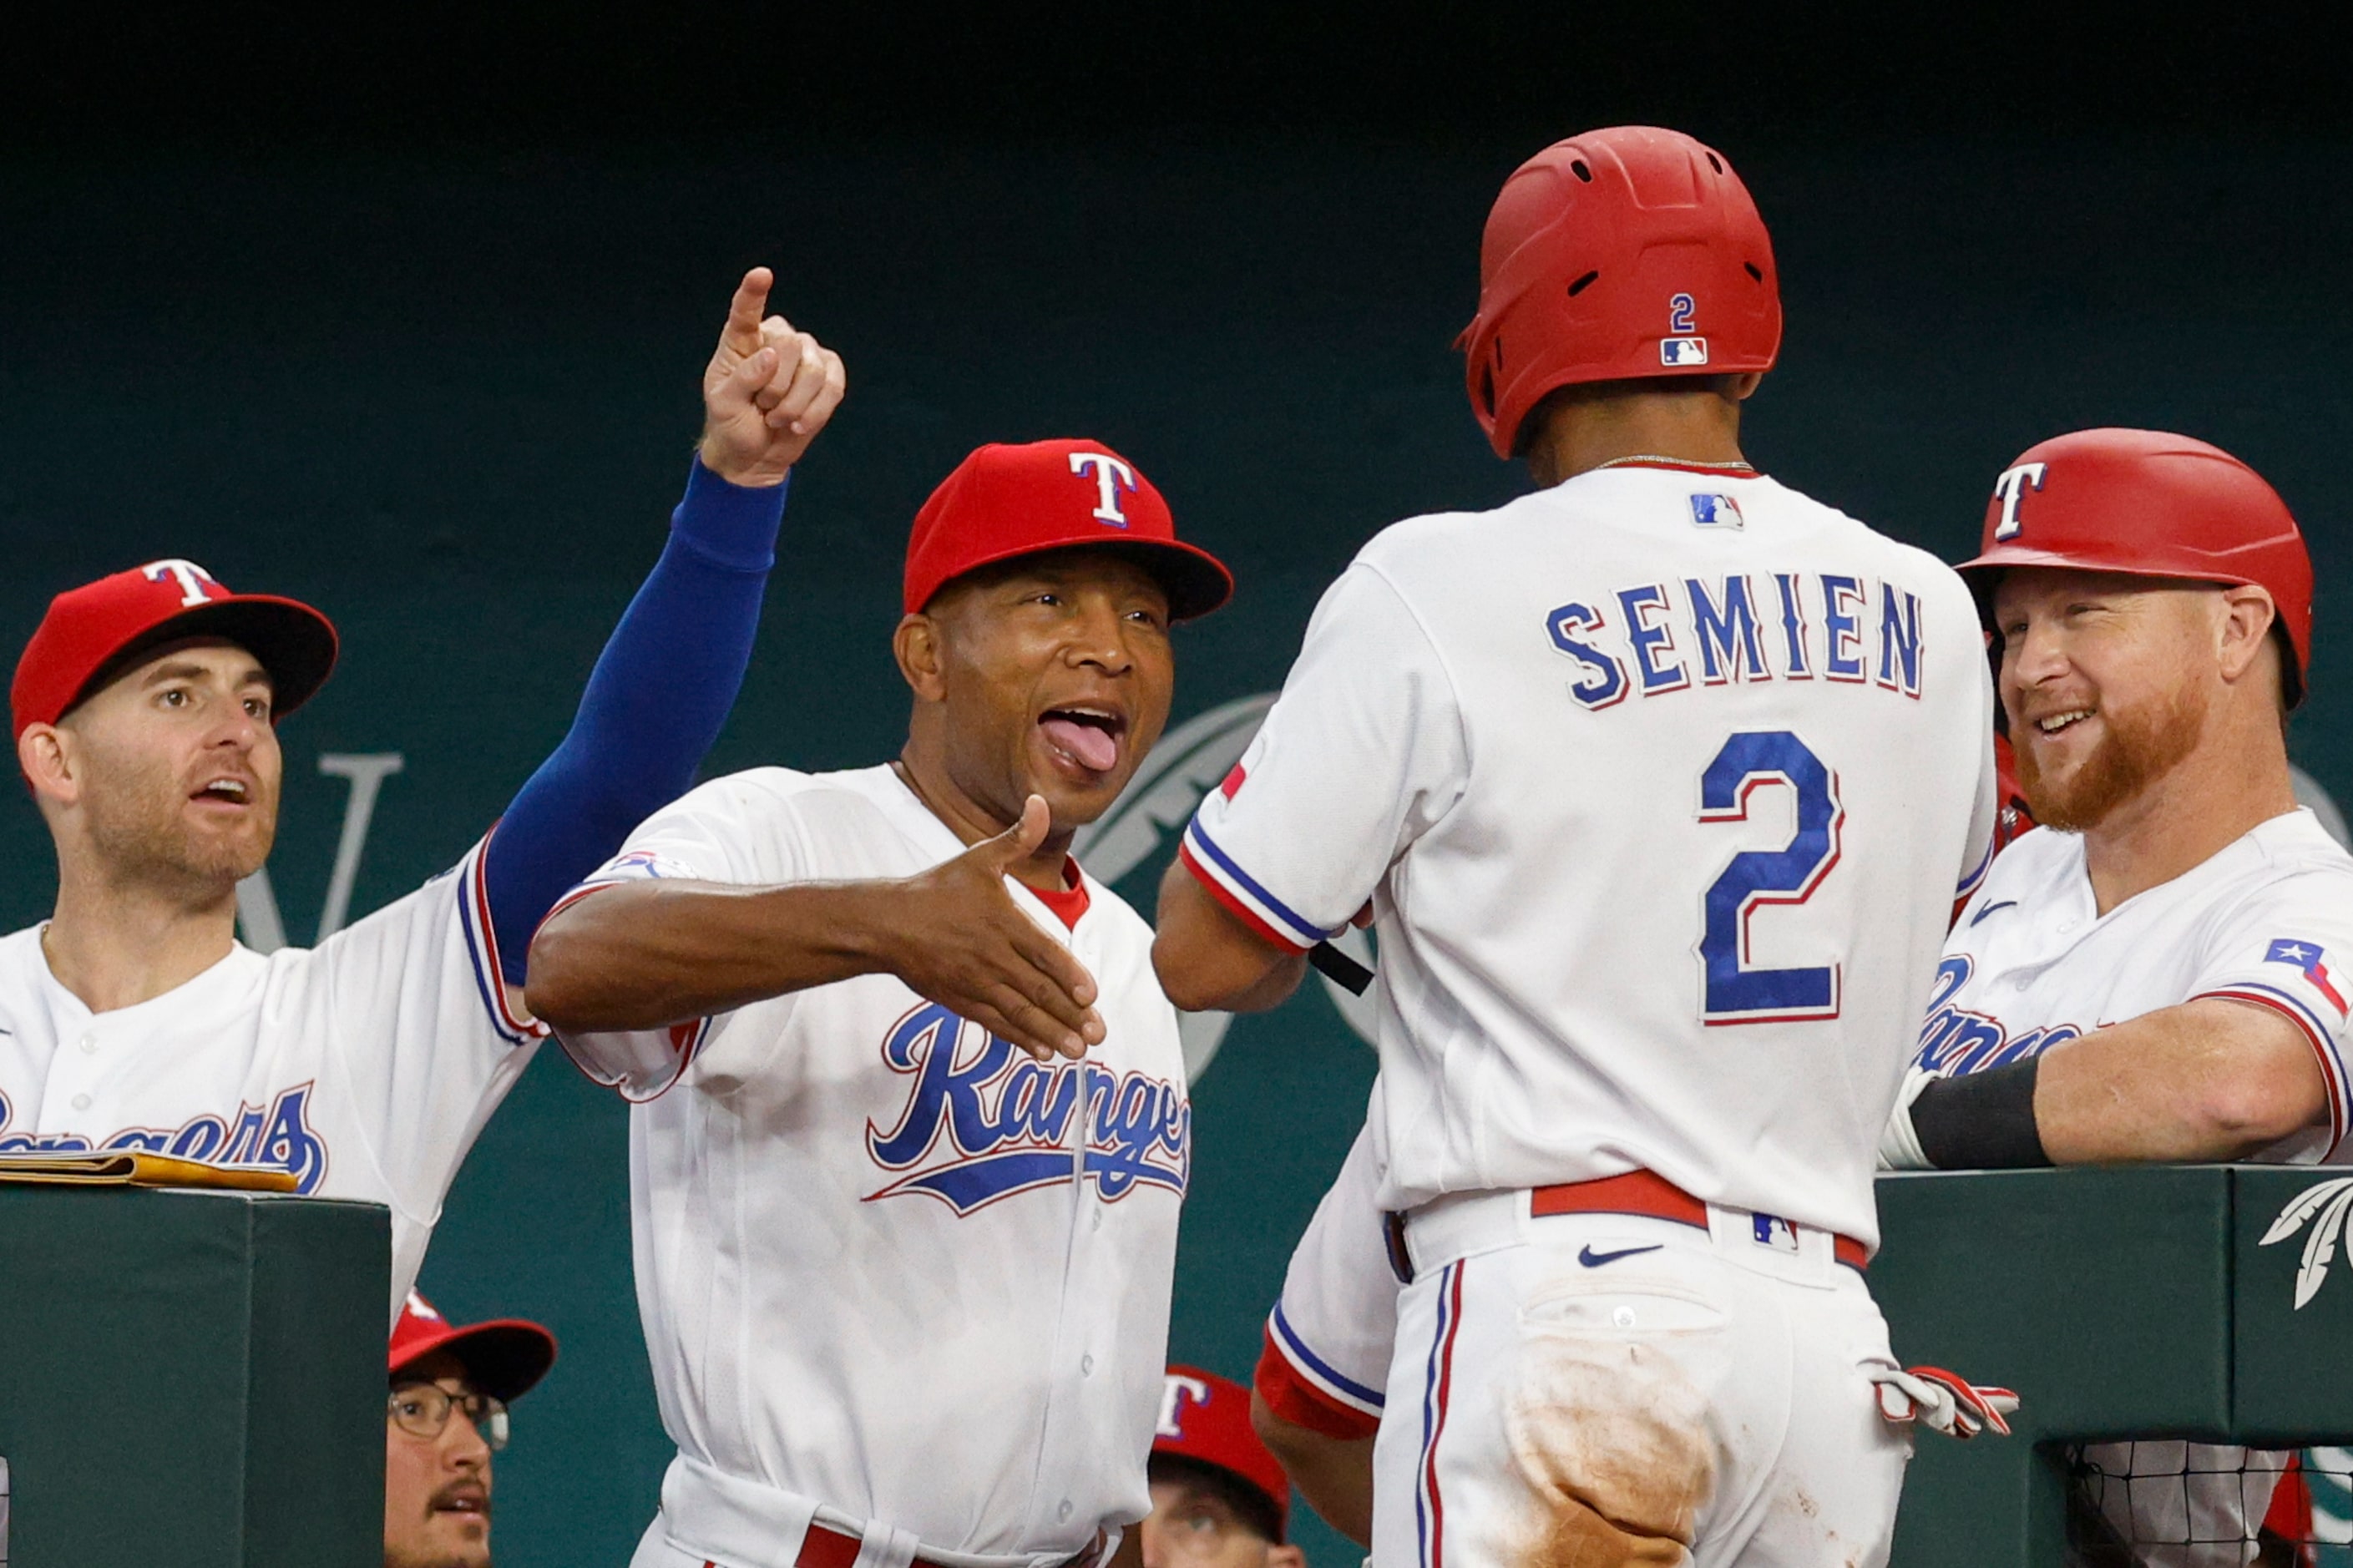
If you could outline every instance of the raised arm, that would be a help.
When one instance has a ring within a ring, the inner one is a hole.
[[[1050,830],[1046,804],[1033,795],[1016,826],[918,876],[902,879],[749,887],[660,878],[594,885],[548,917],[533,946],[527,1000],[535,1016],[569,1035],[651,1029],[719,1014],[746,1004],[869,973],[892,973],[913,990],[1039,1057],[1078,1057],[1105,1037],[1093,982],[1079,961],[1023,912],[1004,886],[1007,870],[1032,854]]]
[[[483,871],[503,979],[511,988],[522,983],[531,934],[555,900],[614,853],[632,826],[687,789],[732,707],[749,660],[782,514],[788,472],[832,415],[846,388],[840,359],[778,316],[762,316],[773,276],[763,267],[744,275],[702,382],[707,421],[685,492],[662,555],[607,641],[567,735],[514,797],[491,839]]]

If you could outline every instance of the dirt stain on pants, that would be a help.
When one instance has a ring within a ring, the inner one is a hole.
[[[1506,1435],[1516,1472],[1529,1490],[1532,1514],[1517,1561],[1525,1568],[1613,1568],[1687,1563],[1697,1514],[1712,1492],[1715,1473],[1715,1447],[1704,1402],[1689,1379],[1653,1346],[1615,1339],[1547,1333],[1524,1341],[1515,1390],[1505,1410]]]

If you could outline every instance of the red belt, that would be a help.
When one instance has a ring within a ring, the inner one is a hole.
[[[836,1531],[812,1521],[807,1531],[796,1561],[798,1568],[851,1568],[862,1546],[860,1537]],[[917,1556],[910,1568],[944,1568],[940,1565]]]
[[[797,1568],[852,1568],[862,1544],[860,1537],[833,1530],[813,1521],[807,1530],[796,1561]],[[1096,1542],[1067,1560],[1073,1564],[1092,1563],[1101,1552],[1103,1537],[1099,1531]],[[941,1565],[920,1556],[913,1559],[910,1568],[944,1568]]]
[[[1533,1189],[1531,1195],[1531,1215],[1540,1216],[1584,1213],[1623,1214],[1670,1220],[1706,1229],[1710,1226],[1706,1204],[1652,1172],[1638,1171],[1622,1175]],[[1841,1235],[1833,1237],[1835,1260],[1861,1271],[1866,1268],[1869,1253],[1862,1243]],[[1770,1221],[1777,1216],[1759,1215],[1757,1219]]]

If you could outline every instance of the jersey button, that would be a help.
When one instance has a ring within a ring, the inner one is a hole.
[[[1094,1357],[1090,1353],[1082,1356],[1081,1366],[1082,1376],[1091,1375],[1094,1368]]]
[[[1098,1206],[1092,1213],[1091,1228],[1095,1231],[1100,1231],[1103,1222],[1103,1210]]]
[[[1060,1503],[1057,1511],[1058,1521],[1066,1521],[1071,1516],[1073,1510],[1073,1505],[1071,1501],[1066,1499]]]
[[[70,1102],[73,1109],[79,1111],[89,1110],[92,1102],[90,1095],[84,1093],[74,1096]]]
[[[79,1044],[80,1050],[86,1054],[94,1054],[98,1045],[93,1035],[86,1034],[80,1037]]]

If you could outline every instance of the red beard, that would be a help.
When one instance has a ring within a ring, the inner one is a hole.
[[[2018,780],[2036,821],[2042,826],[2079,833],[2094,827],[2187,757],[2198,745],[2208,710],[2204,691],[2194,688],[2132,710],[2101,710],[2108,733],[2081,766],[2063,781],[2045,776],[2040,769],[2034,739],[2017,743],[2019,730],[2013,727]]]

